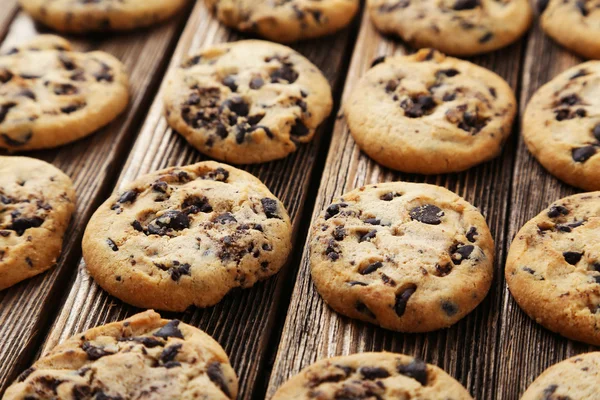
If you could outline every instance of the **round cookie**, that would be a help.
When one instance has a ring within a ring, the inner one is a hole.
[[[202,162],[190,166],[169,168],[140,177],[105,202],[93,215],[86,229],[83,241],[83,255],[90,273],[99,285],[113,295],[134,306],[183,312],[188,306],[208,307],[216,304],[232,289],[237,287],[248,288],[278,272],[285,262],[291,249],[291,224],[283,204],[253,175],[229,166],[213,162]]]
[[[370,69],[357,84],[345,102],[344,109],[349,129],[360,148],[372,158],[384,166],[406,172],[428,174],[435,174],[461,171],[493,158],[499,154],[505,141],[510,134],[516,111],[516,101],[512,90],[505,81],[493,72],[468,62],[448,57],[434,50],[422,50],[410,56],[390,56]]]
[[[600,398],[600,387],[598,383],[600,380],[600,352],[594,352],[576,356],[559,363],[549,368],[541,375],[537,378],[522,396],[520,400],[588,400]]]
[[[238,380],[225,352],[217,342],[201,330],[176,320],[165,320],[153,311],[146,311],[122,321],[94,328],[66,340],[36,362],[33,366],[22,373],[15,383],[6,390],[3,400],[48,399],[76,400],[81,399],[146,399],[151,400],[174,399],[185,399],[224,400],[237,398]]]
[[[359,0],[220,0],[205,0],[206,4],[223,24],[240,31],[253,33],[272,41],[287,43],[329,35],[347,26],[351,21],[359,9]]]
[[[535,93],[528,104],[523,117],[523,136],[529,150],[542,165],[552,174],[566,183],[589,191],[600,190],[600,116],[597,111],[600,107],[600,61],[591,61],[572,68],[565,71],[543,86]]]
[[[56,36],[45,35],[36,38],[22,46],[12,48],[0,55],[0,148],[16,151],[50,148],[56,147],[83,138],[115,119],[126,108],[128,101],[128,79],[122,63],[112,56],[103,52],[80,53],[72,51],[69,42]]]
[[[387,34],[394,34],[415,48],[432,47],[450,55],[467,56],[489,52],[506,46],[516,41],[528,30],[533,18],[533,11],[528,0],[420,0],[416,1],[404,0],[367,0],[367,5],[373,22],[377,29]]]
[[[575,195],[559,200],[523,226],[514,239],[508,255],[505,273],[510,292],[522,309],[533,319],[545,327],[568,338],[600,346],[600,332],[598,328],[600,321],[600,240],[600,191]]]
[[[75,193],[70,178],[61,171],[48,163],[31,158],[0,156],[0,291],[19,282],[49,269],[54,265],[62,250],[63,236],[68,226],[75,207]]]
[[[150,26],[168,19],[178,12],[187,4],[187,0],[19,0],[21,7],[36,20],[60,32],[78,33],[131,30],[136,28]]]
[[[403,354],[371,352],[324,359],[311,365],[282,385],[274,395],[273,400],[305,400],[317,398],[321,400],[346,399],[415,400],[419,399],[438,400],[471,400],[472,398],[466,389],[440,368]]]
[[[596,59],[600,58],[600,42],[597,37],[600,37],[600,0],[589,0],[585,1],[577,0],[541,0],[541,8],[546,7],[541,17],[541,24],[544,31],[558,43],[572,51],[584,57],[589,58]]]
[[[345,194],[328,207],[315,222],[310,247],[311,273],[318,291],[326,302],[336,311],[347,316],[376,324],[388,329],[404,332],[427,332],[451,326],[473,310],[486,296],[493,278],[494,243],[484,218],[477,209],[460,197],[444,188],[432,185],[394,182],[363,187]]]
[[[223,44],[208,48],[188,57],[174,72],[168,81],[165,93],[165,103],[167,120],[171,127],[181,134],[198,150],[216,159],[237,164],[260,163],[282,158],[295,151],[299,143],[306,143],[312,140],[316,129],[330,113],[332,108],[332,96],[330,87],[325,77],[310,61],[288,47],[268,42],[251,40]]]

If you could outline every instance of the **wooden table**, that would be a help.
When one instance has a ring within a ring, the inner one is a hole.
[[[162,313],[165,317],[181,319],[208,332],[224,346],[240,379],[240,399],[268,399],[285,380],[316,360],[329,356],[376,350],[395,351],[417,356],[441,367],[465,385],[476,399],[516,399],[545,368],[570,356],[594,349],[589,346],[569,341],[538,326],[519,309],[506,288],[503,272],[508,247],[519,227],[556,199],[577,192],[546,173],[528,152],[518,132],[519,121],[501,157],[460,174],[433,176],[406,175],[385,169],[361,153],[350,136],[338,106],[377,56],[410,51],[400,43],[377,34],[364,11],[349,28],[329,38],[303,42],[294,47],[321,68],[333,86],[336,105],[331,118],[322,126],[315,140],[284,160],[245,168],[260,178],[284,202],[293,220],[295,248],[287,266],[276,276],[248,290],[231,292],[219,305],[206,309],[192,309],[180,314]],[[482,210],[495,237],[497,254],[495,281],[489,295],[475,311],[450,329],[426,334],[400,334],[346,318],[331,311],[322,301],[311,282],[305,245],[311,220],[338,194],[368,183],[402,180],[432,183],[448,187]],[[161,26],[132,33],[71,38],[79,50],[99,49],[113,54],[126,64],[131,74],[132,100],[127,112],[101,131],[85,139],[58,149],[27,154],[53,163],[73,178],[78,195],[78,206],[66,238],[63,254],[55,268],[0,293],[0,394],[35,359],[67,337],[94,326],[122,319],[140,311],[106,294],[90,278],[81,259],[80,238],[91,215],[112,191],[139,175],[168,166],[189,164],[205,158],[168,127],[162,113],[161,84],[164,74],[192,50],[215,43],[243,38],[217,24],[200,0],[176,18]],[[581,60],[560,48],[544,35],[537,24],[520,42],[500,51],[471,60],[502,75],[516,91],[521,111],[534,91],[549,79]],[[43,31],[18,9],[17,0],[2,0],[0,15],[0,41],[8,47]]]

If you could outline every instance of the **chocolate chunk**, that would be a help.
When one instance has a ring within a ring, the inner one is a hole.
[[[571,80],[572,80],[589,75],[589,72],[584,69],[582,69],[580,70],[569,78]],[[548,0],[542,0],[543,3],[545,1],[547,4]]]
[[[87,355],[88,359],[92,361],[97,360],[105,356],[115,354],[112,352],[107,351],[101,347],[97,347],[93,345],[89,342],[84,342],[81,347],[83,351],[85,351]]]
[[[286,83],[290,84],[295,82],[298,79],[299,75],[294,69],[292,64],[288,62],[283,62],[281,67],[271,72],[270,76],[273,83]]]
[[[178,282],[184,274],[185,275],[191,276],[191,265],[187,263],[184,264],[176,265],[175,265],[169,269],[169,273],[171,277],[172,280]]]
[[[380,225],[382,221],[376,218],[368,218],[363,221],[366,223],[372,225]]]
[[[227,212],[214,217],[213,220],[214,223],[219,223],[223,225],[229,223],[233,223],[237,222],[237,220],[231,213]]]
[[[452,263],[448,263],[444,265],[442,265],[436,264],[435,268],[436,268],[435,274],[440,277],[443,277],[448,275],[452,272],[453,268],[453,267]],[[455,263],[454,261],[453,259],[453,263]]]
[[[221,364],[217,362],[212,362],[207,368],[206,372],[208,377],[227,397],[232,397],[228,387],[226,379],[221,368]]]
[[[34,133],[30,132],[29,132],[20,139],[15,139],[3,133],[0,136],[1,136],[3,141],[8,145],[14,147],[18,147],[23,146],[28,143],[31,139]]]
[[[266,216],[270,219],[272,218],[277,219],[281,219],[280,214],[279,216],[278,204],[276,200],[269,198],[263,198],[262,200],[261,198],[261,203]]]
[[[111,249],[115,252],[116,252],[120,249],[118,247],[112,239],[108,238],[107,239],[107,243]]]
[[[458,306],[448,301],[444,301],[441,306],[442,309],[450,318],[458,313]]]
[[[389,192],[380,196],[380,199],[384,201],[390,201],[397,197],[399,197],[402,195],[398,193]]]
[[[249,112],[249,105],[245,102],[243,98],[237,96],[232,98],[231,98],[224,101],[219,108],[219,112],[222,113],[226,110],[228,110],[233,113],[235,117],[246,117]]]
[[[101,67],[100,71],[97,72],[92,75],[96,78],[97,83],[98,82],[103,82],[101,81],[108,82],[108,83],[113,82],[114,79],[111,68],[106,64],[104,63],[100,63]]]
[[[259,89],[264,86],[264,80],[260,77],[253,77],[249,84],[250,89],[256,90]]]
[[[332,235],[336,241],[342,241],[347,235],[347,233],[343,226],[337,226],[334,230],[332,234]]]
[[[58,57],[59,61],[65,69],[71,71],[76,69],[76,66],[74,60],[69,57],[65,54],[63,53],[59,53]]]
[[[427,224],[434,225],[438,225],[442,223],[441,218],[445,215],[443,211],[438,207],[434,205],[428,204],[413,208],[410,212],[410,217],[414,220]]]
[[[74,95],[78,93],[79,91],[77,87],[71,84],[65,83],[58,84],[58,83],[54,85],[53,93],[57,95]]]
[[[22,382],[26,380],[28,376],[32,374],[35,370],[35,368],[33,367],[31,367],[27,369],[20,374],[17,379],[18,382]]]
[[[333,261],[337,261],[340,257],[340,253],[339,246],[334,241],[330,241],[325,251],[325,255],[326,255]]]
[[[368,265],[361,271],[360,270],[360,274],[365,275],[370,274],[383,267],[383,263],[378,261],[379,262],[375,262]]]
[[[123,342],[126,341],[131,341],[139,343],[146,347],[151,348],[162,346],[165,344],[161,341],[152,337],[148,337],[142,336],[141,337],[137,337],[119,338],[118,340]]]
[[[0,70],[0,83],[6,83],[10,81],[14,76],[8,69],[2,68]]]
[[[207,198],[203,196],[192,196],[187,197],[184,201],[181,207],[186,214],[196,214],[200,212],[203,213],[209,213],[213,211],[213,209],[209,202]]]
[[[474,249],[474,245],[468,245],[458,244],[453,246],[450,250],[452,261],[455,265],[460,265],[464,259],[468,259]]]
[[[8,230],[11,230],[16,232],[18,236],[22,236],[24,232],[28,229],[32,228],[36,228],[42,225],[45,220],[39,217],[35,216],[33,217],[19,217],[14,219],[9,227],[5,228]]]
[[[596,140],[600,142],[600,123],[599,123],[594,127],[592,132]]]
[[[390,374],[386,369],[379,367],[360,367],[359,372],[364,379],[371,380],[381,379],[382,378],[386,378],[390,376]]]
[[[563,252],[563,256],[566,262],[572,265],[576,265],[581,259],[582,258],[584,253],[572,252]]]
[[[143,228],[141,224],[138,220],[136,220],[132,222],[132,226],[136,231],[143,232]]]
[[[376,315],[362,302],[361,301],[357,301],[355,305],[355,309],[362,314],[363,314],[372,319],[376,319]]]
[[[121,195],[118,201],[118,203],[122,204],[125,203],[134,203],[137,198],[138,194],[139,193],[135,190],[131,190],[126,192]]]
[[[77,103],[79,104],[74,104],[66,106],[60,108],[60,111],[65,114],[71,114],[84,108],[85,108],[86,104],[87,103]]]
[[[291,127],[290,132],[291,135],[297,137],[302,137],[307,135],[311,132],[310,131],[302,121],[301,119],[297,118],[295,121],[294,125]]]
[[[224,77],[222,81],[223,85],[227,86],[232,92],[236,92],[238,88],[235,77],[232,75],[231,75]]]
[[[446,69],[440,70],[436,72],[436,78],[440,78],[444,76],[449,77],[453,77],[461,73],[457,70],[453,68],[449,69]]]
[[[399,105],[405,110],[405,116],[412,118],[419,118],[425,115],[430,113],[437,105],[433,97],[429,95],[418,95],[418,96],[410,98],[410,100],[405,100]]]
[[[184,229],[189,228],[190,223],[190,219],[185,213],[178,211],[173,210],[169,210],[164,213],[151,222],[148,227],[151,234],[155,234],[164,235],[166,231],[171,230],[180,231]]]
[[[557,224],[556,227],[557,230],[563,232],[568,233],[572,232],[573,229],[583,225],[586,221],[576,221],[571,223],[565,224]]]
[[[166,193],[168,189],[168,185],[166,182],[162,181],[156,181],[152,186],[153,191],[155,191],[161,193]]]
[[[472,134],[476,134],[480,132],[488,123],[488,119],[481,117],[476,109],[475,111],[467,111],[463,114],[463,118],[458,125],[459,128],[463,130]]]
[[[8,102],[10,103],[7,103],[0,105],[0,123],[2,123],[5,119],[10,109],[16,106],[16,103],[12,102]]]
[[[368,283],[357,281],[351,281],[347,283],[349,284],[347,285],[352,286],[368,286]]]
[[[380,56],[379,56],[374,59],[371,64],[371,68],[375,66],[384,62],[385,62],[386,56],[384,55]]]
[[[172,320],[165,325],[153,334],[153,336],[160,337],[164,339],[171,337],[179,338],[184,339],[182,332],[178,328],[180,321],[178,320]]]
[[[182,347],[182,343],[179,343],[165,348],[161,353],[159,357],[161,362],[163,363],[167,363],[174,360],[177,355]]]
[[[336,203],[338,204],[333,204],[329,206],[326,210],[324,218],[327,220],[340,213],[340,208],[344,208],[347,207],[347,203]]]
[[[416,292],[417,286],[413,284],[406,287],[397,294],[396,295],[396,299],[394,309],[398,317],[402,317],[406,310],[407,304],[411,296]]]
[[[468,241],[472,243],[476,242],[476,237],[479,235],[477,230],[475,227],[471,227],[467,233],[466,236]]]
[[[468,10],[473,9],[481,5],[479,0],[456,0],[454,4],[453,9],[458,11],[463,10]]]
[[[378,230],[371,230],[359,236],[359,243],[366,241],[370,241],[372,239],[376,237],[377,231]]]
[[[411,363],[404,365],[398,365],[398,372],[403,375],[414,379],[420,383],[425,387],[428,383],[427,366],[425,362],[419,359],[414,359]]]
[[[573,149],[572,152],[572,157],[575,162],[577,162],[584,163],[597,153],[597,150],[595,146],[589,145],[591,146],[587,146]]]
[[[552,218],[556,218],[562,215],[565,216],[569,214],[569,210],[565,207],[561,205],[552,205],[547,213],[548,217]]]
[[[229,172],[223,168],[220,167],[214,170],[213,170],[202,176],[202,179],[208,179],[223,182],[227,182],[227,181],[229,177]]]

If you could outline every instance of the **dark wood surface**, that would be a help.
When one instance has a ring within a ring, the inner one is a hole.
[[[405,175],[382,168],[358,150],[339,112],[339,104],[378,55],[410,52],[401,43],[377,34],[365,13],[349,28],[333,36],[293,46],[323,70],[333,87],[336,106],[331,118],[322,126],[315,140],[284,160],[244,168],[260,178],[285,204],[293,220],[295,248],[289,263],[278,275],[247,290],[234,291],[215,307],[162,315],[177,318],[205,330],[224,346],[240,379],[240,399],[269,398],[285,380],[313,362],[324,357],[373,350],[389,350],[414,355],[439,366],[463,383],[476,399],[517,399],[527,385],[549,365],[592,348],[558,337],[535,324],[518,307],[507,291],[502,273],[507,251],[515,231],[552,201],[577,191],[548,175],[529,154],[519,135],[519,122],[500,157],[463,173],[438,176]],[[496,275],[490,294],[474,312],[448,330],[424,334],[399,334],[334,314],[323,302],[311,283],[305,244],[310,222],[334,197],[367,183],[402,180],[440,184],[464,197],[482,211],[496,241]],[[28,154],[54,163],[74,179],[78,195],[78,208],[66,237],[63,255],[55,269],[0,293],[0,395],[23,369],[46,351],[73,334],[107,322],[119,320],[140,311],[106,294],[89,276],[81,259],[80,240],[92,211],[117,188],[144,173],[169,166],[187,164],[206,159],[169,128],[163,116],[160,84],[165,74],[188,53],[205,45],[244,38],[218,24],[199,0],[178,17],[158,27],[125,34],[73,38],[78,50],[100,49],[111,53],[125,62],[131,74],[132,100],[127,112],[101,131],[79,142],[58,149]],[[515,88],[522,112],[526,101],[538,87],[579,60],[546,38],[537,25],[519,42],[503,50],[471,59],[503,76]],[[0,13],[0,39],[5,47],[43,31],[17,10],[16,0],[4,0]]]

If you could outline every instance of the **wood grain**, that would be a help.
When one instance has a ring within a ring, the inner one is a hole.
[[[495,399],[498,384],[497,377],[502,364],[502,357],[498,355],[502,304],[504,297],[503,266],[506,250],[506,226],[516,141],[516,133],[508,142],[501,157],[462,173],[429,177],[397,173],[381,167],[360,152],[349,133],[344,119],[340,116],[336,124],[317,200],[313,218],[336,197],[347,191],[366,184],[399,180],[423,182],[444,186],[464,197],[480,209],[486,218],[496,242],[497,255],[495,281],[489,295],[475,311],[450,329],[426,334],[400,334],[347,318],[335,313],[323,303],[311,282],[307,250],[304,254],[267,393],[267,398],[271,397],[280,385],[301,369],[322,358],[359,352],[386,350],[417,356],[444,369],[466,386],[476,399]],[[403,53],[408,50],[399,43],[383,37],[377,33],[365,14],[346,81],[344,97],[350,92],[376,56]],[[503,50],[473,59],[477,63],[493,70],[506,79],[514,89],[518,89],[523,45],[523,41]]]
[[[176,314],[162,313],[167,317],[177,318],[205,330],[222,344],[229,355],[241,381],[240,398],[261,397],[262,388],[255,385],[264,369],[268,351],[273,347],[273,334],[281,298],[285,299],[282,290],[289,276],[293,275],[294,265],[289,265],[276,276],[250,289],[231,293],[217,306],[205,309],[192,309],[184,313]],[[205,158],[168,127],[164,118],[161,91],[151,107],[134,147],[119,178],[118,187],[142,174],[169,166],[190,164]],[[42,350],[46,351],[59,342],[77,332],[108,322],[122,319],[139,311],[109,296],[91,280],[82,262],[75,282]],[[280,161],[245,168],[263,181],[284,203],[293,221],[295,236],[299,230],[308,187],[323,136],[331,124],[326,122],[312,143],[301,147],[298,152]],[[305,42],[295,48],[306,56],[322,70],[334,88],[341,87],[345,73],[349,44],[353,35],[349,29],[331,37],[312,42]],[[183,56],[200,47],[221,42],[239,39],[240,36],[220,26],[212,17],[202,2],[198,2],[189,20],[173,57],[170,68],[178,66]]]
[[[585,352],[594,351],[594,347],[568,340],[547,330],[530,319],[519,307],[509,293],[505,291],[502,306],[502,330],[500,338],[500,350],[503,366],[500,370],[499,382],[506,383],[499,386],[498,399],[516,399],[517,394],[522,394],[532,381],[548,367],[569,357]],[[530,219],[538,214],[556,200],[576,193],[580,191],[559,181],[547,172],[543,168],[528,151],[524,141],[520,137],[516,154],[516,158],[510,202],[511,206],[508,222],[509,231],[507,237],[512,241],[519,229]],[[531,34],[527,47],[524,65],[522,89],[520,95],[522,113],[531,97],[537,89],[563,71],[583,61],[555,43],[543,33],[537,23]]]
[[[3,0],[2,4],[0,8],[0,40],[1,42],[4,38],[10,25],[11,20],[14,18],[19,8],[18,4],[18,0]]]
[[[91,214],[99,204],[100,199],[109,191],[123,163],[132,142],[166,65],[164,57],[172,51],[182,27],[185,13],[167,23],[155,28],[124,35],[102,35],[86,40],[79,38],[73,42],[79,50],[99,49],[111,53],[124,62],[130,72],[131,90],[131,102],[126,112],[106,127],[85,139],[58,149],[24,154],[28,156],[44,159],[61,169],[72,178],[78,195],[77,206],[71,225],[65,236],[63,255],[54,269],[0,292],[0,362],[0,395],[8,384],[31,362],[52,319],[60,307],[64,293],[74,277],[80,254],[80,243],[83,230]],[[27,15],[20,13],[13,19],[3,46],[12,46],[37,34],[39,30]]]

